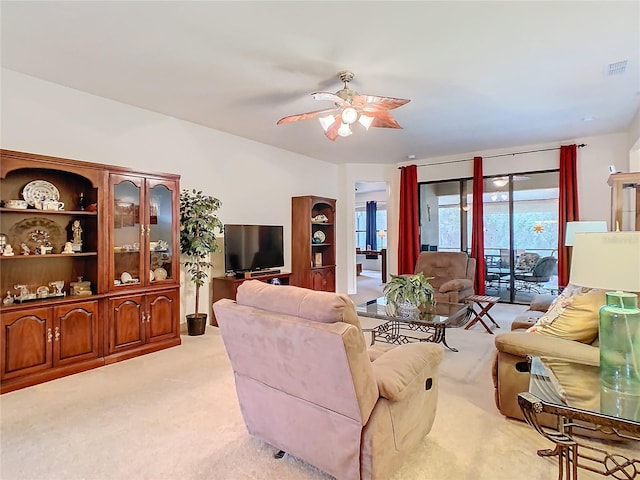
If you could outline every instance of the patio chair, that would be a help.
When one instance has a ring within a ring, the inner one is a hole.
[[[514,277],[516,281],[515,288],[517,290],[525,290],[536,293],[540,293],[540,284],[549,282],[551,276],[557,274],[557,258],[550,256],[539,258],[530,273],[516,273]]]

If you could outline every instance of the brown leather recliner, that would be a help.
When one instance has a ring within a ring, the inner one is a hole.
[[[476,260],[463,252],[421,252],[417,260],[414,273],[423,272],[425,276],[434,278],[430,282],[434,288],[436,301],[456,303],[475,293],[473,285],[476,267]]]

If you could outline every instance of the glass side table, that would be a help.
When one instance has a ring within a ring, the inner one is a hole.
[[[551,449],[544,449],[537,452],[540,457],[558,456],[558,479],[577,480],[579,469],[589,470],[603,476],[608,476],[618,479],[640,479],[640,398],[622,398],[613,393],[602,391],[599,386],[599,367],[582,364],[551,357],[531,357],[530,362],[531,379],[528,392],[518,393],[518,402],[527,423],[541,435],[556,445]],[[616,453],[610,453],[602,448],[597,448],[574,434],[574,428],[587,429],[601,434],[628,446],[639,441],[639,448],[633,446],[631,455]],[[542,425],[539,416],[544,413],[554,415],[557,419],[557,427],[551,428]]]

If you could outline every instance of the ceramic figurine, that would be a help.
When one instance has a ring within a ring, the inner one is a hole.
[[[6,305],[10,305],[14,303],[14,300],[10,293],[10,291],[7,291],[7,293],[6,297],[3,298],[3,304]]]
[[[22,243],[21,245],[22,255],[30,255],[30,250],[26,243]]]
[[[4,248],[2,255],[5,256],[14,256],[14,253],[11,245],[9,244],[7,244]]]
[[[74,253],[73,249],[73,245],[72,242],[65,242],[64,248],[62,252],[64,254],[72,254]]]

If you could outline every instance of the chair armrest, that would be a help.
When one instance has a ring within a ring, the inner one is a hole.
[[[452,291],[460,291],[466,288],[471,288],[473,285],[473,281],[468,279],[455,279],[444,282],[440,287],[439,290],[440,293],[446,293]]]
[[[428,343],[413,343],[399,346],[388,351],[377,358],[372,364],[373,371],[378,387],[381,396],[391,401],[402,400],[410,389],[409,386],[422,375],[430,374],[437,365],[443,360],[443,348],[439,345]]]
[[[517,332],[508,332],[496,336],[495,341],[495,345],[498,351],[525,358],[527,356],[544,356],[555,357],[579,363],[590,365],[599,365],[599,349],[591,345],[575,341],[537,333]]]

